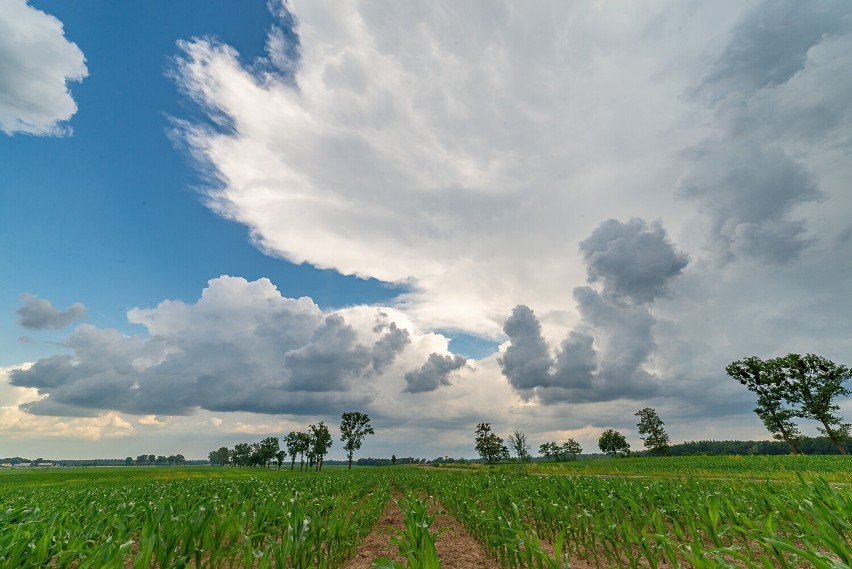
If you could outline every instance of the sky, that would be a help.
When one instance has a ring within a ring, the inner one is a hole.
[[[376,431],[356,456],[474,457],[474,427],[487,421],[500,436],[523,430],[533,446],[573,437],[590,453],[603,429],[616,428],[639,450],[636,411],[655,407],[673,441],[771,438],[753,412],[754,396],[724,373],[726,364],[743,357],[814,353],[852,365],[852,8],[848,2],[437,2],[206,1],[125,3],[0,0],[0,456],[99,458],[178,453],[200,459],[216,448],[285,434],[324,420],[336,435],[341,412],[367,412]],[[852,398],[840,399],[841,415],[852,418]],[[338,440],[328,458],[345,457]],[[815,425],[803,421],[804,434],[817,435]]]

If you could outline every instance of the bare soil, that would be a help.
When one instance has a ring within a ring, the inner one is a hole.
[[[444,569],[498,569],[499,565],[492,559],[488,558],[480,545],[455,518],[447,514],[438,514],[432,526],[433,531],[443,528],[448,528],[440,534],[436,541],[436,548]],[[390,538],[404,528],[404,512],[391,500],[387,504],[380,520],[358,547],[354,556],[343,566],[347,569],[369,569],[373,560],[379,557],[386,557],[403,562],[396,545],[390,543]]]

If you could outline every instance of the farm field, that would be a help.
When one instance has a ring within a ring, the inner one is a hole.
[[[191,467],[183,468],[115,468],[8,471],[0,472],[0,567],[220,568],[241,567],[367,567],[375,550],[364,544],[384,545],[382,567],[436,567],[439,554],[445,567],[780,567],[848,568],[852,559],[852,487],[833,487],[821,476],[778,482],[762,482],[748,479],[708,480],[692,477],[646,478],[577,476],[531,476],[517,469],[465,472],[428,468],[388,467],[310,473],[256,469]],[[464,538],[475,544],[453,549],[450,543]],[[619,463],[654,463],[657,459],[615,460]],[[831,478],[848,469],[837,460]]]
[[[831,482],[842,483],[852,483],[852,459],[839,455],[798,455],[752,456],[726,455],[716,456],[650,457],[635,459],[594,459],[555,463],[547,462],[537,462],[529,465],[529,473],[553,474],[602,475],[665,477],[720,478],[747,480],[778,480],[797,481],[799,475],[819,476]]]

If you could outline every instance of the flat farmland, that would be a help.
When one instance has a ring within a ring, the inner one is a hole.
[[[758,457],[688,457],[669,459],[627,459],[608,461],[621,470],[591,473],[579,471],[570,476],[541,476],[542,465],[463,471],[432,468],[388,467],[320,472],[206,467],[21,470],[0,472],[0,567],[220,568],[243,567],[364,567],[373,562],[373,555],[390,558],[377,561],[381,567],[661,567],[849,567],[852,559],[852,488],[843,484],[849,473],[849,461],[833,457],[777,457],[798,466],[789,477],[754,476]],[[716,458],[745,465],[726,477]],[[709,477],[692,476],[687,471],[703,460]],[[552,468],[560,472],[598,461],[581,461]],[[382,545],[394,555],[365,547],[367,543]],[[470,539],[463,548],[451,547],[454,540]],[[646,462],[650,478],[639,471]]]

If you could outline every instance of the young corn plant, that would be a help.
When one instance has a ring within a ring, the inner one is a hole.
[[[406,559],[407,565],[387,558],[379,558],[373,561],[372,566],[375,569],[441,569],[442,563],[438,556],[435,545],[436,539],[446,528],[440,528],[434,532],[430,531],[436,515],[430,515],[428,505],[435,502],[432,497],[420,500],[410,496],[406,496],[400,500],[394,500],[405,514],[405,530],[398,533],[390,540],[398,547],[400,554]]]

